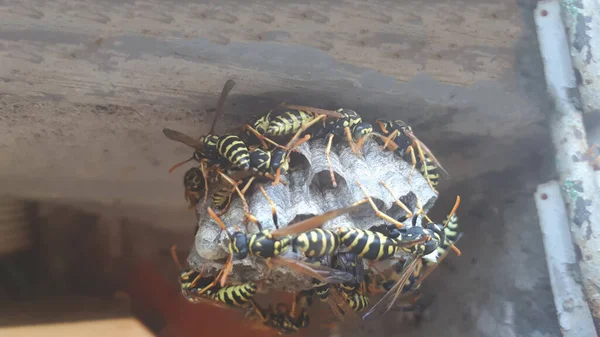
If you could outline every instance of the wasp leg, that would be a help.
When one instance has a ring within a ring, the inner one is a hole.
[[[422,205],[418,197],[416,198],[418,211],[417,211],[416,215],[420,214],[429,222],[433,223],[433,221],[429,218],[425,212],[422,207]]]
[[[304,124],[296,133],[290,140],[288,144],[295,144],[298,140],[300,137],[300,135],[310,128],[310,127],[316,123],[325,119],[326,115],[320,115],[315,118],[309,122]]]
[[[408,147],[406,151],[407,154],[410,154],[411,160],[412,165],[411,170],[407,179],[408,183],[410,184],[411,179],[412,175],[413,174],[416,167],[417,162],[413,147],[412,145]]]
[[[295,315],[297,303],[297,294],[295,291],[293,294],[292,306],[290,312],[290,316],[293,318],[295,318]]]
[[[434,192],[434,193],[439,194],[439,193],[435,188],[435,187],[431,181],[429,176],[429,172],[427,162],[424,155],[424,152],[419,142],[415,142],[415,144],[419,158],[421,161],[421,168],[423,171],[422,173],[427,182],[430,187]],[[409,178],[409,184],[410,182],[410,176]],[[414,149],[413,151],[413,156],[414,154]]]
[[[236,182],[230,177],[224,173],[219,169],[217,169],[217,173],[232,185],[233,185],[243,204],[245,217],[244,221],[248,221],[248,220],[254,223],[260,228],[262,228],[262,226],[259,221],[255,216],[250,213],[249,206],[246,199],[243,194],[238,187],[238,183]]]
[[[379,210],[367,192],[361,184],[357,181],[356,183],[365,195],[368,201],[375,212],[377,216],[393,224],[398,228],[400,228],[404,227],[404,224],[392,218]]]
[[[232,188],[229,195],[227,199],[227,201],[224,207],[216,212],[217,215],[220,216],[226,213],[227,213],[229,207],[233,196],[233,194],[235,191],[236,190]]]
[[[169,169],[169,173],[172,173],[174,170],[188,162],[193,160],[195,158],[193,157],[190,158],[186,160],[181,162],[174,165]]]
[[[387,146],[388,148],[390,142],[399,134],[399,132],[398,130],[394,130],[390,135],[384,138],[384,145],[380,148],[383,150],[387,149]]]
[[[207,161],[203,159],[200,164],[200,166],[204,181],[205,185],[205,189],[204,194],[202,206],[203,207],[205,206],[208,199],[208,188],[209,190],[208,183],[208,177],[209,173],[208,172]]]
[[[247,124],[243,126],[245,127],[244,128],[249,131],[257,137],[261,143],[262,146],[265,150],[268,149],[268,145],[265,143],[268,143],[276,147],[283,148],[285,148],[283,146],[277,143],[261,134],[255,129],[251,126]]]
[[[285,181],[280,180],[281,172],[278,168],[279,173],[279,177],[275,176],[274,176],[270,173],[265,173],[264,176],[273,181],[272,184],[274,186],[278,185],[280,183],[286,186],[289,184]],[[276,174],[277,176],[277,171]]]
[[[273,221],[276,229],[279,229],[278,222],[278,218],[277,213],[276,206],[272,199],[268,196],[266,191],[262,185],[260,185],[259,188],[261,192],[267,200],[269,203],[271,207]]]
[[[398,221],[403,222],[413,216],[413,214],[407,206],[397,198],[395,196],[392,190],[384,181],[380,181],[380,184],[387,190],[394,200],[395,203],[403,210],[407,213],[407,214],[401,217]]]
[[[257,314],[260,318],[262,322],[265,322],[267,319],[267,315],[265,311],[259,307],[257,303],[252,299],[249,299],[249,301]]]
[[[360,151],[356,145],[355,141],[354,141],[350,131],[350,128],[346,126],[345,128],[344,126],[344,132],[351,148],[355,155],[362,157],[361,151]]]
[[[328,141],[327,146],[325,151],[325,155],[327,160],[330,173],[330,175],[333,187],[336,189],[337,185],[330,157],[330,153],[333,139],[334,138],[334,134],[330,134],[328,137]]]
[[[311,135],[305,135],[304,137],[293,144],[291,142],[287,144],[286,149],[286,155],[285,161],[289,161],[289,155],[295,148],[311,139]],[[272,182],[272,186],[275,186],[279,184],[281,175],[281,167],[279,167],[276,171],[276,173],[274,181]],[[296,138],[297,137],[293,137],[293,139]]]
[[[356,142],[356,146],[361,153],[362,153],[362,149],[364,145],[364,142],[369,138],[373,136],[378,135],[383,138],[384,137],[374,132],[372,132],[368,134],[363,136]]]

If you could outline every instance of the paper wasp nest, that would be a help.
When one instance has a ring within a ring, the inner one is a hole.
[[[411,211],[417,212],[417,197],[426,212],[436,202],[437,196],[420,173],[415,169],[409,183],[408,178],[412,166],[391,151],[383,151],[375,141],[367,141],[363,148],[363,158],[358,158],[344,142],[339,146],[333,148],[330,155],[338,186],[333,188],[325,154],[325,141],[317,140],[299,146],[292,159],[294,164],[302,167],[287,174],[284,179],[289,185],[279,184],[273,187],[270,182],[263,184],[267,193],[277,206],[279,227],[334,209],[348,206],[366,197],[355,182],[359,181],[373,199],[381,211],[395,218],[406,213],[394,203],[393,198],[379,182],[384,181],[393,191],[396,198],[400,198]],[[206,212],[210,202],[204,207],[198,204],[199,228],[195,240],[195,247],[188,259],[191,267],[198,270],[204,266],[207,271],[216,274],[222,267],[228,255],[227,246],[228,238]],[[323,227],[327,229],[334,229],[338,227],[355,227],[366,229],[385,222],[375,214],[367,202],[357,210],[326,222]],[[233,270],[227,281],[232,283],[261,280],[266,276],[267,268],[264,259],[250,256],[242,260],[234,262]],[[267,287],[287,291],[295,291],[310,288],[311,278],[281,267],[274,269],[266,283]],[[275,229],[272,218],[270,205],[258,189],[252,187],[246,195],[250,208],[250,212],[260,220],[264,229]],[[242,231],[247,229],[241,222],[244,216],[242,203],[236,196],[227,212],[220,217],[231,230],[236,224]],[[248,226],[249,231],[259,231],[253,223]]]

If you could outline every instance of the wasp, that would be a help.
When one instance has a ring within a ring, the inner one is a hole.
[[[449,221],[444,221],[443,226],[430,222],[425,227],[416,226],[410,227],[407,231],[426,233],[427,240],[411,247],[402,247],[404,251],[410,254],[403,264],[401,275],[394,285],[386,293],[363,317],[363,319],[376,316],[375,313],[384,314],[388,312],[401,294],[408,280],[422,261],[424,257],[436,251],[438,247],[445,243],[446,239],[444,230]],[[460,198],[458,195],[455,204],[447,218],[447,220],[452,218],[460,204]],[[421,280],[428,275],[421,275]],[[459,256],[460,252],[455,248]]]
[[[204,179],[203,174],[201,169],[196,167],[191,167],[184,175],[183,181],[184,189],[184,196],[186,200],[190,204],[189,208],[193,207],[199,202],[200,198],[200,194],[204,192],[207,187]]]
[[[180,264],[176,252],[175,244],[171,249],[172,258],[180,270],[179,282],[182,293],[187,300],[193,303],[197,303],[206,301],[215,306],[227,308],[236,307],[247,307],[257,291],[257,284],[254,282],[249,282],[238,285],[229,285],[223,286],[219,285],[217,281],[218,277],[210,276],[203,276],[203,271],[199,272],[191,269],[184,270]]]
[[[254,309],[262,321],[264,325],[274,329],[280,334],[290,334],[298,332],[299,329],[308,327],[310,323],[310,319],[307,310],[310,299],[305,297],[306,295],[302,294],[298,298],[295,294],[291,310],[283,303],[279,303],[274,307],[270,305],[268,308],[262,308],[254,301],[252,301]],[[297,307],[300,307],[300,313],[296,314]]]
[[[335,256],[333,267],[339,270],[345,271],[355,276],[354,279],[349,282],[344,282],[338,285],[337,286],[348,305],[353,311],[357,312],[361,311],[369,305],[369,299],[366,284],[364,280],[364,266],[363,259],[356,254],[352,253],[340,253]]]
[[[437,252],[438,256],[434,262],[430,259],[423,259],[423,263],[427,269],[423,274],[421,280],[425,279],[444,259],[448,254],[450,250],[454,250],[460,257],[460,251],[457,250],[455,244],[462,238],[462,233],[458,232],[458,219],[455,213],[447,217],[446,221],[446,225],[444,228],[445,234],[445,238],[444,243],[437,248]]]
[[[325,154],[327,160],[333,187],[337,187],[337,183],[335,179],[334,173],[330,157],[331,148],[335,137],[341,137],[345,136],[352,150],[356,155],[360,155],[360,147],[357,143],[357,141],[362,145],[363,138],[373,132],[373,126],[369,123],[363,121],[360,115],[354,111],[349,109],[339,109],[335,111],[343,116],[343,117],[327,120],[323,128],[319,129],[315,135],[315,138],[323,138],[327,139],[327,144]]]
[[[314,125],[320,121],[322,122],[326,117],[341,118],[345,117],[341,113],[334,111],[302,106],[283,104],[257,119],[252,125],[245,124],[247,132],[260,141],[267,150],[266,140],[273,145],[278,145],[267,138],[283,139],[291,137],[299,131],[307,131]]]
[[[199,162],[201,171],[204,179],[205,190],[204,201],[208,196],[208,168],[222,163],[224,158],[219,149],[219,145],[220,137],[214,134],[214,130],[216,123],[217,117],[221,114],[225,100],[229,93],[233,88],[236,83],[232,80],[228,80],[225,84],[220,95],[211,127],[209,133],[196,139],[180,132],[166,128],[163,129],[163,132],[167,138],[187,145],[195,149],[192,157],[184,161],[174,165],[169,171],[171,173],[177,168],[190,161],[195,160]],[[224,138],[221,142],[222,148],[225,144]]]
[[[279,256],[294,244],[293,235],[311,230],[316,227],[320,226],[325,222],[355,209],[367,201],[363,200],[348,207],[332,210],[317,216],[312,217],[286,227],[272,231],[266,230],[256,233],[246,234],[238,230],[232,233],[230,233],[224,223],[214,212],[210,207],[207,212],[227,235],[229,239],[228,247],[229,253],[228,259],[223,269],[224,271],[220,279],[221,285],[224,285],[233,265],[232,263],[233,259],[243,259],[250,255],[261,257],[267,259],[267,264],[275,263],[281,265],[286,266],[296,271],[307,275],[317,279],[331,283],[343,282],[348,278],[348,274],[329,268],[317,266],[294,259],[283,258]]]
[[[431,188],[437,193],[436,187],[439,182],[440,174],[445,178],[449,177],[448,173],[425,144],[418,139],[414,134],[411,127],[401,120],[390,121],[378,120],[376,124],[378,131],[383,135],[381,138],[383,142],[383,149],[390,148],[404,158],[408,160],[412,163],[412,168],[409,177],[409,181],[415,168],[417,168],[426,180]]]
[[[400,248],[408,249],[428,240],[428,233],[411,230],[396,231],[393,236],[386,235],[378,231],[353,228],[341,228],[337,231],[340,238],[341,245],[346,247],[348,251],[355,254],[359,257],[372,261],[380,261],[388,259],[394,256]],[[396,222],[400,228],[403,224],[399,222],[379,211],[375,204],[361,184],[357,182],[358,186],[363,190],[367,200],[376,211],[377,215],[385,219]],[[412,212],[397,198],[396,203],[405,209],[412,216]]]

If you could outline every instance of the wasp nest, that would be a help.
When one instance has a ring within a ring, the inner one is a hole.
[[[283,179],[286,183],[273,186],[268,182],[264,184],[266,192],[276,205],[279,224],[280,228],[299,220],[335,209],[348,206],[365,198],[364,194],[355,182],[359,181],[381,211],[396,219],[406,213],[395,204],[392,196],[379,182],[385,182],[391,189],[395,197],[399,199],[415,214],[420,201],[424,211],[428,211],[436,201],[437,196],[420,173],[415,169],[409,180],[411,165],[390,151],[381,149],[379,145],[373,141],[366,141],[362,151],[362,157],[356,156],[344,141],[333,149],[330,155],[331,161],[338,187],[333,188],[325,153],[326,144],[321,140],[314,140],[299,146],[293,158],[292,166],[299,167],[285,175]],[[199,227],[195,240],[195,247],[188,259],[191,267],[198,270],[204,268],[215,273],[222,268],[228,256],[227,244],[228,240],[227,236],[207,213],[207,209],[199,204],[197,210],[199,218]],[[353,212],[342,215],[325,223],[322,228],[355,227],[365,229],[385,223],[366,202]],[[310,288],[311,278],[279,266],[271,272],[266,283],[268,288],[287,291],[296,291]],[[229,279],[232,283],[263,280],[267,274],[265,259],[250,256],[242,260],[234,261],[233,269]],[[270,204],[259,190],[252,187],[246,196],[252,214],[262,223],[263,229],[275,229],[272,217]],[[228,227],[232,228],[237,225],[242,231],[247,228],[241,223],[244,216],[243,206],[239,198],[234,198],[228,211],[220,217]],[[259,231],[252,223],[247,230]]]

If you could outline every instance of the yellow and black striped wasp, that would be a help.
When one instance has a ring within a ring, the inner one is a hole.
[[[201,194],[204,194],[207,188],[206,183],[204,179],[203,173],[201,169],[197,167],[191,167],[184,175],[183,181],[184,189],[184,194],[185,200],[189,202],[189,208],[193,207],[199,202]]]
[[[199,162],[204,182],[205,195],[204,200],[208,198],[208,179],[209,175],[208,168],[228,161],[237,166],[244,167],[249,165],[249,153],[247,149],[244,150],[245,145],[240,148],[243,143],[240,139],[236,141],[235,136],[218,136],[213,134],[216,123],[217,117],[221,114],[226,97],[233,88],[236,83],[232,80],[228,80],[224,86],[219,99],[211,127],[209,133],[197,139],[194,138],[175,130],[164,128],[163,131],[166,137],[174,141],[182,143],[191,147],[195,150],[191,158],[174,165],[168,172],[172,172],[177,168],[190,161],[195,160]]]
[[[295,105],[291,105],[281,104],[280,106],[270,111],[266,114],[260,117],[250,125],[245,125],[249,141],[257,140],[263,145],[264,149],[268,149],[268,145],[264,142],[266,141],[277,147],[279,145],[271,140],[281,141],[288,139],[296,134],[300,130],[310,133],[309,129],[314,125],[318,130],[316,123],[324,121],[326,117],[341,118],[345,117],[341,113],[334,111]]]
[[[432,189],[437,193],[436,187],[439,182],[440,175],[446,178],[450,177],[448,173],[425,144],[418,139],[414,134],[411,127],[401,120],[390,121],[378,120],[376,123],[376,131],[382,134],[383,149],[389,148],[413,164],[409,177],[409,181],[416,167],[426,180]]]
[[[398,298],[403,292],[405,286],[410,277],[414,276],[415,268],[420,267],[419,264],[423,264],[423,258],[437,251],[438,248],[446,242],[445,231],[448,221],[445,221],[443,225],[439,225],[432,222],[427,223],[424,227],[414,226],[406,230],[426,233],[428,240],[411,247],[403,247],[402,250],[409,254],[402,267],[402,273],[394,285],[385,294],[362,318],[365,319],[387,313],[392,307]],[[458,195],[455,204],[447,219],[451,219],[460,204],[460,198]],[[415,284],[420,284],[420,280],[424,279],[430,272],[423,274]],[[460,251],[450,242],[449,247],[455,249],[460,256]]]
[[[192,269],[184,270],[180,264],[176,251],[176,247],[174,244],[171,248],[172,257],[175,263],[179,267],[180,273],[179,282],[183,296],[189,301],[193,303],[208,303],[215,306],[229,309],[233,307],[248,308],[258,288],[256,282],[248,282],[237,285],[228,285],[222,286],[217,283],[218,277],[210,276],[204,276],[202,271],[199,272]]]
[[[420,243],[426,242],[429,238],[428,233],[411,230],[406,230],[400,231],[404,225],[401,222],[390,217],[379,210],[367,192],[358,181],[357,184],[363,191],[367,200],[378,216],[391,222],[394,222],[394,226],[399,230],[394,230],[394,235],[387,235],[379,231],[373,230],[367,230],[356,228],[339,228],[338,233],[341,244],[351,253],[357,254],[361,258],[371,261],[381,261],[391,258],[396,255],[399,249],[409,249]],[[398,206],[402,208],[407,212],[406,219],[414,214],[398,199],[394,199]]]
[[[340,113],[343,117],[335,119],[331,119],[326,121],[324,126],[315,133],[315,138],[322,138],[327,139],[327,144],[325,154],[330,172],[331,181],[334,188],[337,186],[330,157],[331,148],[335,137],[341,137],[345,136],[352,151],[357,155],[361,155],[360,146],[357,144],[362,144],[366,136],[371,134],[373,131],[373,126],[369,123],[363,121],[361,117],[355,111],[348,109],[338,109],[336,112]]]
[[[294,235],[312,230],[327,221],[356,209],[366,201],[362,200],[348,207],[332,210],[319,215],[303,220],[292,225],[272,231],[266,230],[256,233],[246,234],[238,230],[230,234],[227,227],[211,208],[208,208],[208,213],[219,226],[227,235],[229,239],[228,247],[229,255],[219,282],[224,285],[233,265],[233,259],[243,259],[250,255],[265,258],[268,265],[275,264],[286,267],[325,282],[332,283],[345,282],[350,274],[326,267],[318,266],[295,259],[285,258],[279,256],[295,244]]]
[[[339,253],[334,258],[333,267],[339,270],[345,271],[355,276],[353,280],[339,284],[337,287],[350,308],[356,312],[360,312],[368,306],[369,302],[369,298],[365,281],[364,280],[364,272],[365,274],[363,259],[356,254],[352,253]]]

